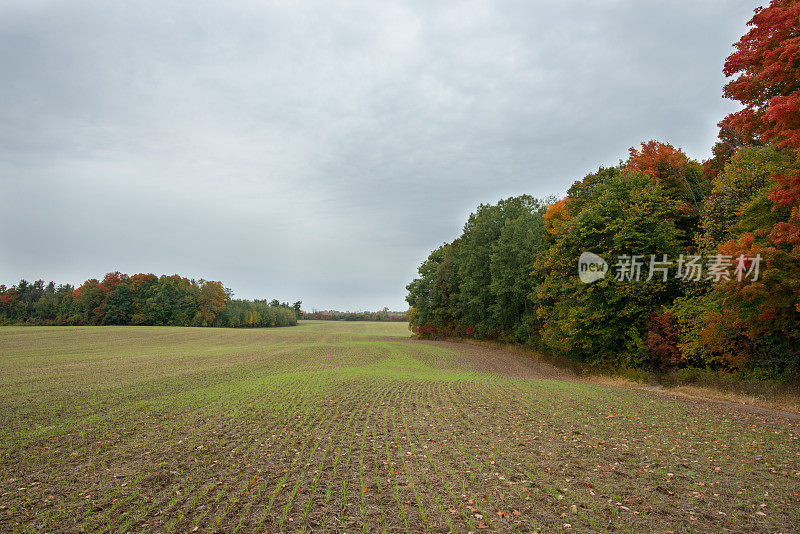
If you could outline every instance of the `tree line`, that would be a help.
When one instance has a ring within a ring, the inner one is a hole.
[[[0,284],[0,325],[138,325],[244,327],[296,326],[301,302],[291,305],[277,301],[232,299],[232,292],[217,281],[196,280],[174,275],[135,274],[129,275],[118,272],[106,273],[102,280],[90,279],[76,288],[69,284],[56,285],[39,280],[32,283],[22,280],[11,288]]]
[[[709,160],[700,163],[666,142],[649,141],[629,150],[629,158],[615,167],[602,167],[574,183],[563,199],[537,199],[524,195],[481,206],[468,219],[459,238],[432,251],[407,288],[411,327],[420,337],[462,336],[522,343],[591,365],[664,371],[696,367],[740,372],[752,377],[777,378],[797,377],[800,366],[800,125],[800,69],[795,38],[800,32],[796,2],[774,0],[769,7],[757,10],[748,30],[725,63],[724,74],[737,77],[724,86],[724,94],[743,103],[745,108],[721,120],[719,138]],[[587,251],[605,260],[609,272],[590,284],[579,279],[578,260]]]
[[[372,321],[395,322],[404,322],[408,320],[407,313],[403,312],[391,311],[386,307],[377,312],[364,311],[358,312],[345,312],[333,310],[303,312],[301,317],[304,319],[313,320],[352,321]]]

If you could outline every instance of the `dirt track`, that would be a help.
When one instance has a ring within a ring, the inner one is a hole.
[[[582,378],[569,371],[555,366],[526,353],[500,347],[491,347],[456,341],[427,340],[387,338],[386,340],[433,345],[453,350],[467,358],[470,368],[478,372],[525,379],[538,379],[567,380],[592,383],[597,382],[591,378]],[[694,405],[701,404],[715,405],[724,408],[758,415],[775,416],[800,421],[800,414],[791,412],[747,404],[674,392],[660,386],[640,385],[609,385],[646,395],[664,397]]]
[[[421,340],[408,339],[409,342],[427,344],[450,349],[459,353],[466,357],[472,369],[479,372],[516,378],[533,379],[577,380],[576,375],[569,371],[555,366],[542,360],[520,352],[501,348],[488,347],[455,341]]]

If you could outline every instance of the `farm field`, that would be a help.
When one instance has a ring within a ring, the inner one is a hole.
[[[239,329],[157,327],[0,327],[0,531],[5,532],[280,532],[617,531],[624,532],[796,532],[800,521],[800,423],[798,419],[582,382],[546,364],[503,350],[451,343],[411,341],[405,323],[302,322],[295,328]]]

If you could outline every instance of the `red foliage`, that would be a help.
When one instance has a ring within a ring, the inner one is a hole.
[[[663,181],[668,177],[678,174],[682,175],[688,159],[685,153],[669,144],[653,140],[641,143],[641,150],[631,147],[629,151],[628,168],[648,176],[655,181]]]
[[[702,345],[713,348],[716,354],[715,361],[728,371],[739,369],[748,361],[752,361],[753,357],[754,345],[752,340],[741,333],[738,329],[733,326],[728,313],[723,313],[716,311],[703,318],[703,326],[698,336],[698,340]]]
[[[720,131],[718,136],[718,140],[712,148],[712,158],[703,162],[703,178],[710,181],[720,174],[732,156],[741,148],[747,146],[755,146],[761,144],[756,140],[751,138],[747,139],[743,138],[740,133],[734,130],[729,126],[720,124]]]
[[[9,312],[13,310],[20,298],[19,293],[13,288],[5,289],[5,286],[3,286],[0,291],[0,308],[3,308]]]
[[[99,285],[99,280],[92,278],[94,279],[89,279],[85,281],[82,285],[73,291],[73,300],[77,300],[80,298],[83,291],[86,287],[95,285]]]
[[[800,0],[773,0],[767,8],[758,8],[748,25],[752,27],[735,45],[736,51],[727,58],[723,71],[726,76],[740,75],[725,86],[724,93],[726,97],[740,101],[744,105],[743,109],[726,117],[719,125],[730,127],[746,137],[759,136],[764,142],[772,142],[779,148],[794,150],[800,148]],[[789,219],[776,225],[770,237],[777,244],[783,243],[792,247],[794,257],[800,260],[800,174],[791,173],[776,176],[777,186],[770,195],[772,201],[791,210]]]
[[[106,274],[103,279],[100,283],[100,288],[104,295],[111,293],[120,283],[128,278],[128,276],[118,271],[114,271]]]
[[[421,338],[435,338],[439,336],[439,332],[436,326],[429,325],[425,326],[416,327],[412,330]]]
[[[731,312],[719,320],[736,329],[752,340],[764,335],[791,336],[797,327],[800,308],[797,265],[786,251],[772,246],[759,245],[752,234],[746,232],[736,240],[727,242],[720,247],[720,252],[735,258],[742,254],[749,257],[761,256],[759,281],[739,282],[734,279],[724,283],[726,306]]]
[[[776,223],[770,235],[770,239],[777,244],[785,244],[792,247],[792,255],[800,261],[800,173],[775,175],[777,186],[768,196],[776,205],[790,208],[790,214],[787,221]]]
[[[680,361],[681,354],[677,344],[679,340],[680,334],[674,316],[668,313],[664,313],[651,316],[648,321],[645,343],[652,360],[653,365],[663,371],[673,370]]]
[[[724,96],[742,102],[745,108],[726,117],[721,124],[731,127],[747,137],[758,135],[766,142],[775,142],[779,148],[800,148],[800,44],[800,0],[773,0],[768,8],[757,8],[755,14],[748,24],[751,28],[734,46],[736,51],[727,58],[723,71],[726,76],[741,75],[724,86]]]

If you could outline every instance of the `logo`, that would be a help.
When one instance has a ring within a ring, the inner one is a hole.
[[[602,257],[590,252],[583,252],[580,256],[578,262],[578,273],[580,280],[584,283],[589,284],[604,278],[609,268],[607,263]]]

